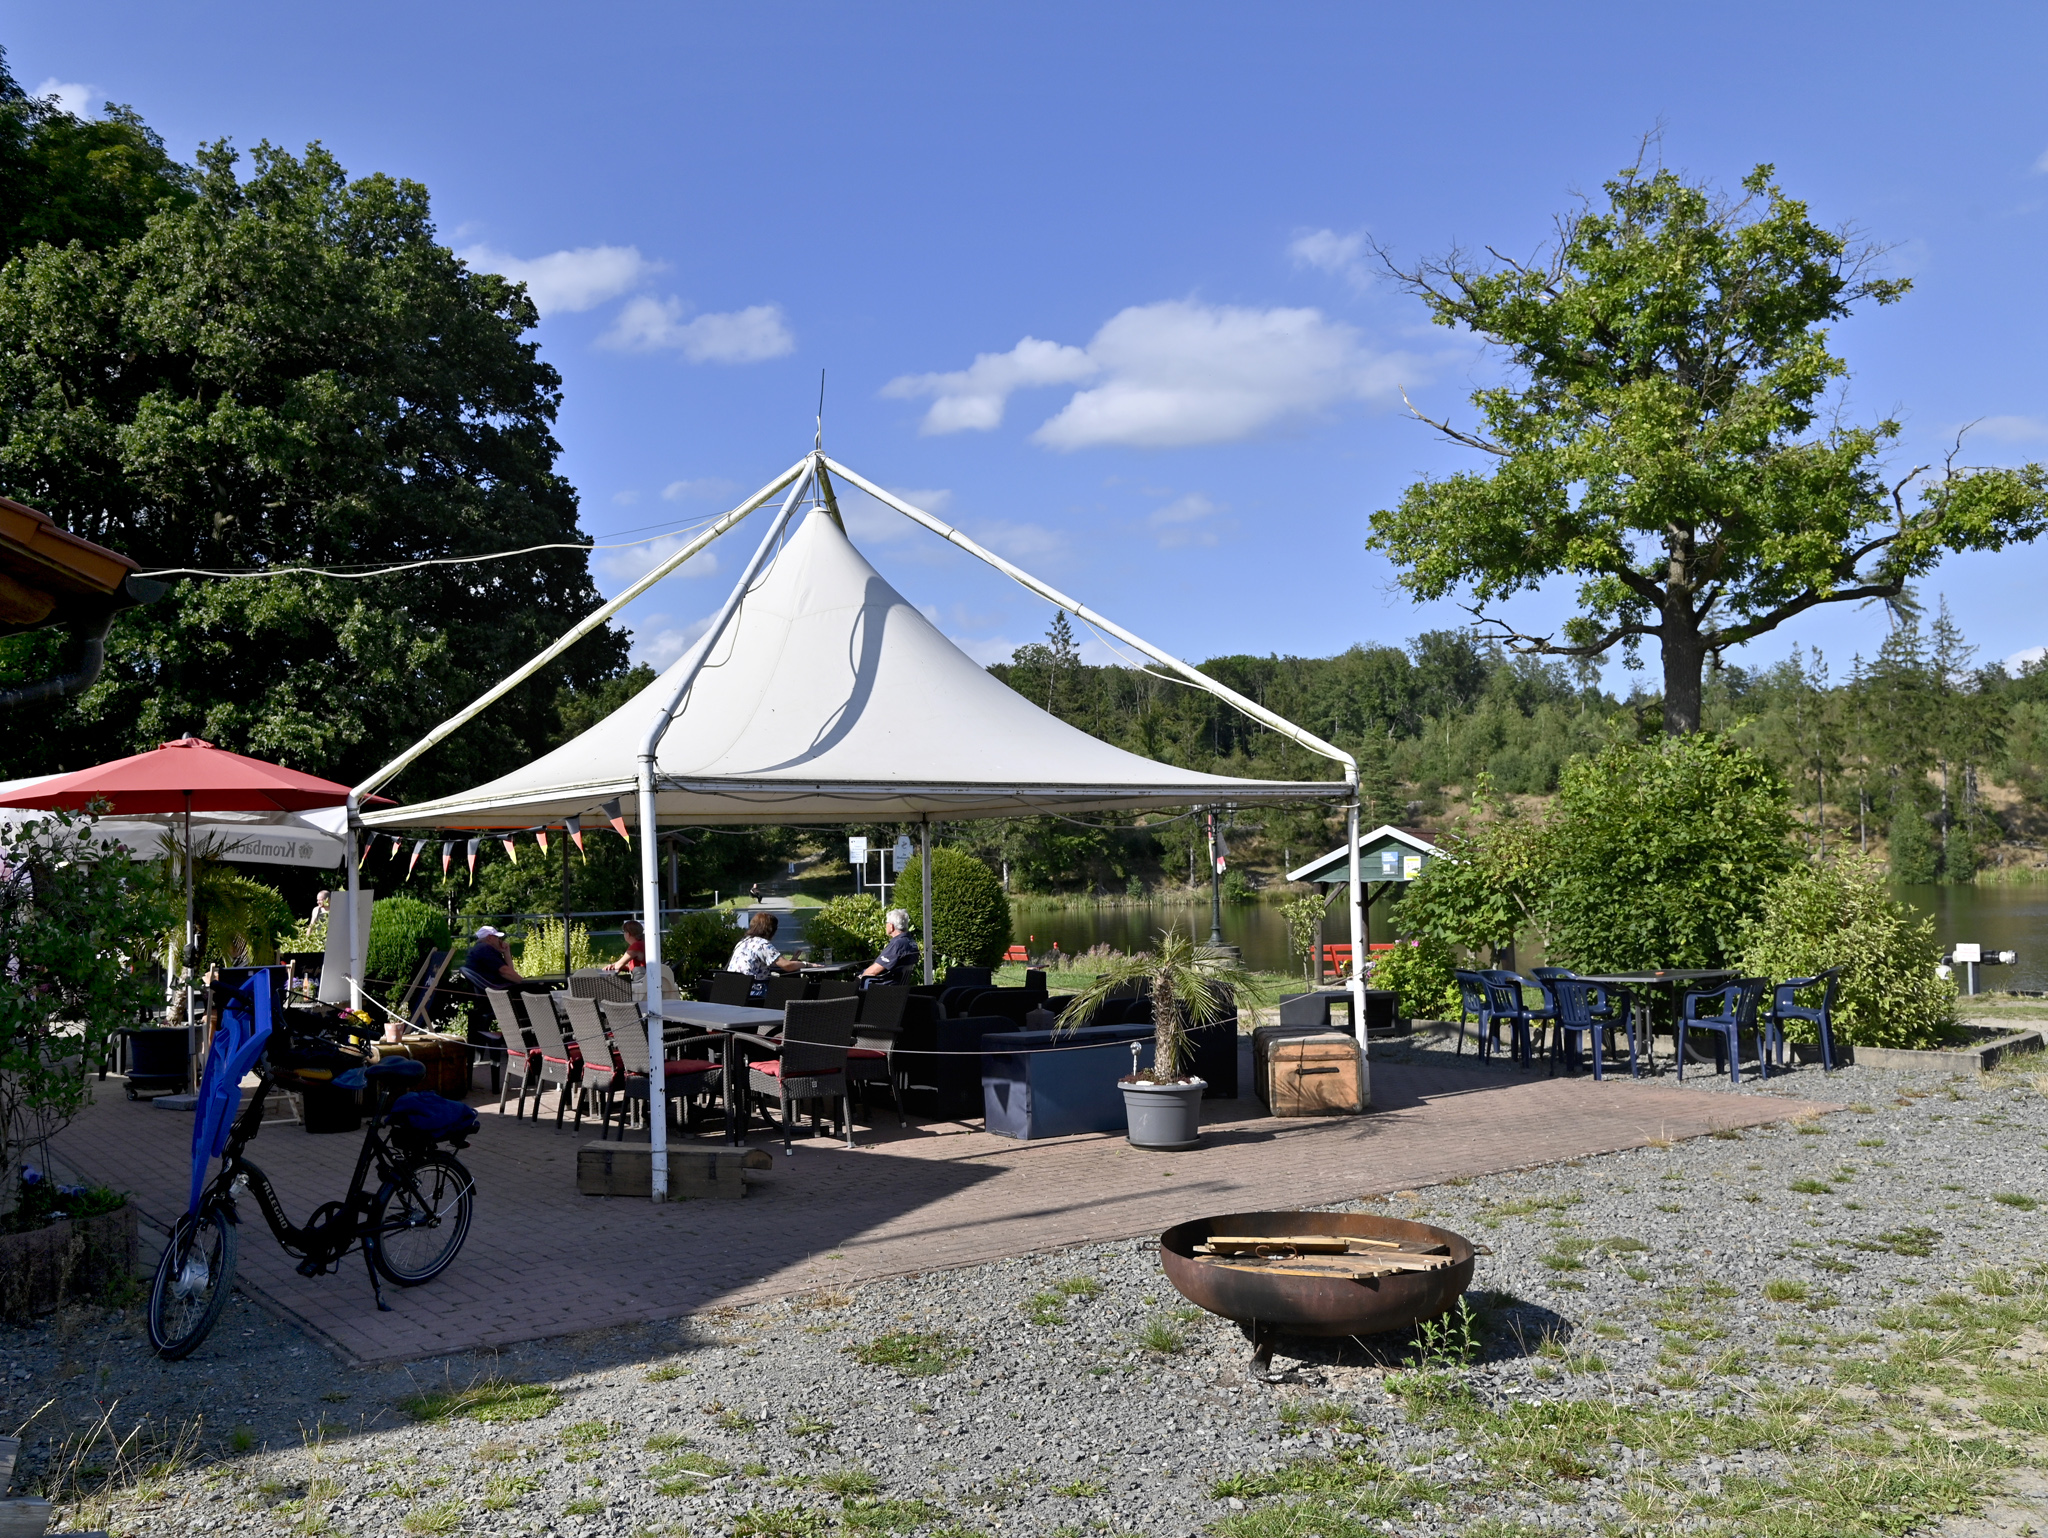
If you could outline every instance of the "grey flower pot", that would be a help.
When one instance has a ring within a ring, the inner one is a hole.
[[[1129,1143],[1135,1147],[1171,1151],[1190,1149],[1199,1145],[1201,1104],[1207,1082],[1192,1078],[1182,1083],[1162,1085],[1144,1081],[1122,1081],[1119,1086],[1125,1101]]]

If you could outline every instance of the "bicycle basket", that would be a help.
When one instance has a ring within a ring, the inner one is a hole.
[[[421,1147],[444,1141],[460,1146],[480,1129],[477,1113],[468,1106],[430,1091],[413,1091],[397,1097],[384,1118],[398,1143]]]

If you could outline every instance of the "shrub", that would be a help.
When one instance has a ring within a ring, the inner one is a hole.
[[[1368,986],[1397,993],[1399,1016],[1410,1019],[1457,1019],[1461,1013],[1460,994],[1453,974],[1454,964],[1449,947],[1434,939],[1423,939],[1396,945],[1393,950],[1374,953],[1369,963]]]
[[[393,994],[407,985],[428,952],[450,946],[451,937],[446,913],[440,908],[411,897],[399,896],[375,901],[372,912],[365,967],[368,978],[388,985]],[[346,904],[346,892],[339,894],[339,901]]]
[[[543,919],[530,927],[521,947],[518,965],[521,973],[529,977],[559,975],[595,964],[588,929],[580,924],[571,924],[569,931],[569,956],[565,967],[562,940],[563,924],[561,918]]]
[[[710,972],[724,969],[740,936],[730,915],[717,911],[698,911],[684,914],[672,924],[662,940],[662,957],[680,983]]]
[[[1766,888],[1761,914],[1746,928],[1739,964],[1744,972],[1778,981],[1844,967],[1833,1019],[1834,1039],[1869,1046],[1917,1048],[1938,1044],[1956,1026],[1956,986],[1935,973],[1942,956],[1931,921],[1891,898],[1882,869],[1875,861],[1851,856],[1822,865],[1797,865]],[[1795,1040],[1815,1041],[1813,1029],[1802,1022],[1787,1022],[1787,1033]]]
[[[805,934],[814,951],[822,958],[838,962],[868,962],[878,955],[886,941],[883,905],[878,897],[864,893],[836,898],[809,914]]]
[[[935,965],[960,964],[992,967],[1000,963],[1010,942],[1011,916],[1007,897],[995,873],[984,862],[957,848],[940,845],[932,850],[933,874],[932,936],[925,938]],[[900,869],[891,904],[906,910],[916,924],[921,910],[921,860],[915,856]]]

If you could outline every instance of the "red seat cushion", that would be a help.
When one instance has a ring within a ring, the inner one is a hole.
[[[855,1047],[849,1049],[849,1059],[886,1060],[888,1055],[885,1051],[869,1048]]]
[[[711,1060],[684,1059],[665,1060],[665,1072],[667,1076],[673,1077],[708,1072],[716,1069],[719,1065]]]

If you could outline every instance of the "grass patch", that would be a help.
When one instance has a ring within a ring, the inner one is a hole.
[[[1106,1495],[1108,1487],[1106,1483],[1098,1480],[1084,1480],[1056,1487],[1052,1493],[1059,1496],[1078,1499],[1091,1499]]]
[[[2007,1192],[1994,1193],[1992,1200],[2020,1211],[2034,1211],[2041,1205],[2035,1198],[2021,1193]]]
[[[847,1529],[854,1532],[871,1533],[900,1533],[928,1525],[946,1514],[944,1509],[924,1500],[900,1499],[860,1499],[845,1501],[840,1514]]]
[[[453,1533],[463,1526],[467,1512],[465,1502],[458,1500],[445,1500],[418,1508],[406,1516],[402,1524],[403,1531],[428,1538],[436,1538]]]
[[[1907,1226],[1881,1233],[1873,1238],[1853,1241],[1853,1248],[1870,1253],[1886,1252],[1909,1257],[1930,1257],[1941,1236],[1938,1230],[1923,1226]]]
[[[899,1332],[878,1337],[870,1341],[846,1348],[846,1353],[864,1365],[890,1368],[907,1377],[921,1377],[942,1374],[970,1356],[971,1352],[944,1332]]]
[[[1185,1349],[1187,1342],[1184,1329],[1169,1316],[1155,1315],[1148,1321],[1138,1337],[1138,1343],[1145,1350],[1161,1355],[1174,1355]]]
[[[1055,1284],[1054,1291],[1069,1297],[1090,1300],[1099,1296],[1105,1291],[1104,1285],[1095,1277],[1079,1276],[1065,1279]]]
[[[1804,1302],[1811,1291],[1805,1282],[1788,1279],[1772,1279],[1765,1283],[1762,1290],[1765,1297],[1773,1302]]]
[[[810,1481],[813,1487],[843,1499],[872,1496],[880,1491],[880,1482],[870,1471],[856,1467],[828,1471],[812,1477]]]
[[[835,1429],[834,1423],[806,1414],[801,1414],[790,1423],[788,1429],[790,1436],[803,1437],[826,1435]]]
[[[664,1363],[649,1369],[643,1376],[645,1381],[658,1383],[672,1381],[684,1375],[689,1370],[673,1363]]]
[[[528,1474],[496,1475],[486,1479],[481,1505],[487,1510],[504,1510],[514,1505],[520,1498],[537,1492],[541,1486],[540,1477]]]
[[[609,1439],[615,1430],[610,1423],[602,1420],[586,1420],[572,1425],[558,1433],[558,1440],[573,1446],[586,1446]]]
[[[1834,1187],[1823,1181],[1812,1178],[1803,1178],[1790,1183],[1789,1190],[1800,1194],[1819,1195],[1833,1194]]]
[[[463,1389],[418,1395],[400,1402],[399,1408],[418,1422],[441,1423],[456,1419],[469,1419],[487,1423],[501,1423],[534,1420],[553,1412],[560,1405],[560,1394],[546,1385],[524,1383],[488,1376]]]
[[[682,1434],[670,1432],[662,1432],[650,1436],[643,1445],[648,1451],[665,1452],[688,1445],[688,1438]]]
[[[566,1503],[563,1510],[566,1515],[594,1515],[605,1510],[605,1502],[599,1498],[583,1497]]]
[[[648,1472],[659,1493],[675,1496],[695,1494],[711,1481],[732,1473],[732,1464],[700,1452],[685,1452],[658,1463]]]
[[[823,1511],[804,1509],[771,1509],[755,1507],[737,1516],[731,1529],[732,1538],[820,1538],[827,1526],[827,1516]]]
[[[1041,1326],[1052,1326],[1062,1324],[1066,1321],[1063,1297],[1057,1293],[1048,1291],[1035,1294],[1020,1305],[1020,1311],[1028,1323]]]

